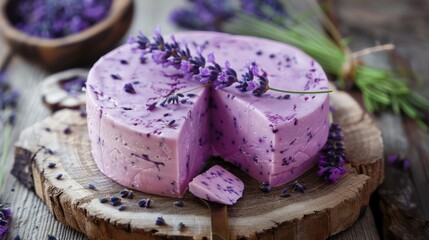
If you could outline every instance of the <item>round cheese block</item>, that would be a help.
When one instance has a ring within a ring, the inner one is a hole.
[[[291,94],[269,91],[260,97],[238,91],[234,86],[218,90],[207,87],[200,88],[185,96],[180,103],[150,108],[152,104],[163,101],[169,94],[201,86],[199,82],[183,78],[178,70],[155,64],[148,54],[146,61],[140,62],[141,51],[134,42],[117,48],[100,59],[90,70],[86,89],[89,134],[92,146],[92,154],[100,170],[106,175],[126,187],[154,194],[173,197],[182,197],[190,181],[198,174],[211,156],[218,156],[233,164],[257,180],[277,187],[294,179],[312,167],[316,161],[315,157],[326,142],[329,128],[329,103],[328,94]],[[222,65],[227,59],[240,76],[246,71],[246,64],[254,63],[267,73],[270,87],[298,91],[328,90],[328,80],[320,65],[300,50],[285,44],[264,39],[210,32],[185,32],[174,34],[179,42],[186,41],[194,55],[198,46],[202,47],[204,57],[213,52],[217,62]]]

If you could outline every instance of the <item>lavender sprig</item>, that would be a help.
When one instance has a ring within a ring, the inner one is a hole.
[[[172,34],[170,42],[165,41],[159,29],[157,29],[152,40],[151,40],[140,32],[136,38],[131,38],[129,43],[137,43],[139,49],[143,50],[140,58],[146,58],[146,55],[150,54],[153,61],[157,64],[161,65],[165,68],[169,67],[173,67],[181,72],[181,76],[188,80],[200,81],[203,85],[184,92],[174,93],[174,92],[167,96],[165,100],[160,103],[161,106],[171,103],[179,104],[179,98],[184,97],[184,93],[209,85],[212,85],[216,90],[232,86],[234,83],[237,89],[242,92],[250,92],[259,97],[269,90],[286,93],[299,94],[316,94],[333,92],[332,90],[310,91],[292,91],[273,88],[269,86],[269,82],[266,71],[259,70],[257,63],[246,64],[247,71],[238,77],[237,71],[233,69],[227,60],[223,66],[216,62],[215,55],[212,53],[208,54],[207,59],[202,55],[202,49],[197,47],[197,56],[192,56],[187,44],[180,45]]]
[[[346,169],[344,167],[345,160],[346,158],[345,154],[345,150],[343,142],[343,136],[341,128],[336,124],[332,123],[329,132],[328,139],[324,147],[320,152],[319,161],[318,166],[319,164],[318,176],[322,177],[326,182],[332,184],[337,182],[340,177],[346,173]]]
[[[0,240],[9,230],[9,222],[12,215],[12,212],[10,208],[4,207],[1,203],[0,206]]]

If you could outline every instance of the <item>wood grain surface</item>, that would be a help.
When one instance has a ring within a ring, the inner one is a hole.
[[[207,208],[189,192],[184,197],[185,207],[181,208],[174,206],[174,199],[135,192],[135,199],[123,199],[126,210],[120,211],[108,204],[100,204],[99,198],[118,194],[123,187],[109,179],[99,171],[92,157],[86,121],[86,117],[80,117],[78,111],[63,110],[23,131],[16,145],[15,157],[18,161],[13,170],[14,175],[21,177],[20,169],[31,173],[36,194],[43,200],[57,220],[85,234],[91,239],[160,239],[164,237],[182,237],[188,239],[202,239],[210,237],[210,215]],[[308,189],[304,194],[295,191],[290,198],[280,198],[284,185],[266,194],[259,190],[259,183],[230,165],[224,166],[245,182],[245,190],[242,199],[228,209],[230,239],[324,239],[351,226],[368,206],[370,196],[383,180],[383,146],[380,133],[372,120],[346,92],[336,91],[330,95],[331,103],[335,109],[334,118],[343,129],[347,158],[349,162],[347,168],[348,172],[338,183],[331,185],[324,183],[316,174],[317,168],[313,168],[297,180]],[[152,207],[148,209],[136,206],[139,199],[152,199]],[[156,227],[155,222],[158,216],[162,216],[168,224]],[[181,232],[177,227],[180,221],[187,226]],[[56,163],[56,168],[47,168],[50,162]],[[87,188],[90,183],[96,186],[95,191]],[[60,173],[64,175],[60,180],[56,176]],[[63,129],[69,129],[72,133],[65,133]]]

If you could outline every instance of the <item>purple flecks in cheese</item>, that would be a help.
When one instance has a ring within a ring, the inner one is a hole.
[[[259,181],[274,187],[291,181],[313,166],[316,160],[314,157],[326,141],[329,128],[329,102],[327,94],[313,95],[299,95],[279,93],[270,91],[260,97],[256,97],[251,94],[238,92],[234,86],[216,91],[209,88],[201,88],[185,95],[184,103],[160,106],[155,104],[163,102],[166,96],[174,92],[186,90],[201,85],[196,81],[190,81],[183,78],[178,70],[155,64],[149,56],[141,63],[139,50],[132,44],[126,44],[104,56],[96,63],[89,73],[87,85],[87,110],[89,134],[91,140],[93,156],[100,170],[109,177],[128,188],[136,189],[144,192],[166,196],[179,197],[183,195],[189,183],[199,172],[210,156],[216,155],[233,164]],[[246,63],[256,61],[259,67],[269,74],[270,86],[276,88],[299,91],[313,91],[328,89],[328,81],[321,67],[313,60],[302,52],[290,46],[269,40],[209,32],[176,33],[176,39],[180,42],[185,39],[204,46],[203,55],[214,52],[217,61],[221,63],[229,60],[233,68],[241,74]],[[194,44],[190,48],[194,55],[196,50]],[[120,63],[122,59],[127,59],[127,64]],[[257,55],[258,50],[263,54]]]
[[[205,172],[199,175],[192,180],[189,184],[189,191],[198,197],[210,201],[230,205],[235,204],[238,199],[242,197],[244,186],[243,182],[231,173],[226,170],[219,165],[215,165]]]

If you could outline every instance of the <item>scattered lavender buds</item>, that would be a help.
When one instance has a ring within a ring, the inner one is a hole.
[[[58,180],[62,179],[63,175],[64,174],[60,173],[58,174],[57,174],[55,178]]]
[[[90,183],[87,185],[87,188],[91,190],[95,190],[96,188],[94,184]]]
[[[120,205],[120,206],[116,208],[120,211],[121,211],[125,210],[126,206],[124,205]]]
[[[158,216],[155,222],[155,223],[157,226],[161,226],[166,224],[165,221],[162,216],[159,216],[159,218]]]
[[[30,35],[48,39],[59,38],[80,32],[90,27],[103,19],[107,16],[113,0],[74,0],[62,1],[40,0],[15,0],[8,11],[10,19],[16,28]]]
[[[51,169],[56,167],[56,163],[51,162],[49,163],[48,164],[48,168],[50,168]]]
[[[57,238],[56,237],[52,235],[48,235],[48,240],[57,240]]]
[[[328,183],[332,184],[337,182],[340,177],[346,173],[344,166],[346,156],[345,155],[345,150],[343,142],[343,136],[342,131],[339,125],[333,123],[330,128],[327,142],[323,148],[320,153],[318,166],[320,167],[317,174],[321,177]]]
[[[176,206],[180,207],[184,207],[184,202],[181,200],[177,200],[179,201],[175,201],[174,204]]]
[[[400,155],[394,154],[388,156],[387,161],[390,164],[400,169],[405,170],[405,171],[410,169],[411,165],[408,159]]]
[[[311,94],[328,93],[332,90],[324,90],[312,92],[308,91],[301,92],[270,88],[269,84],[268,75],[264,70],[260,70],[257,64],[254,62],[245,66],[246,71],[239,77],[236,70],[233,69],[227,60],[222,67],[217,61],[213,53],[209,53],[206,59],[202,54],[202,47],[197,47],[196,56],[192,56],[187,44],[179,44],[172,34],[170,42],[165,41],[159,29],[154,32],[154,36],[151,40],[140,32],[136,38],[131,38],[129,42],[132,44],[136,43],[141,51],[142,57],[150,53],[154,63],[161,65],[165,68],[172,67],[181,72],[177,75],[182,77],[187,80],[199,81],[203,85],[185,91],[180,93],[171,93],[165,100],[160,103],[160,107],[166,104],[178,104],[185,93],[207,86],[211,86],[217,90],[235,85],[238,90],[242,92],[252,92],[252,94],[259,97],[269,90],[285,93],[304,94]],[[130,83],[124,85],[124,91],[131,93],[135,93],[134,89]]]
[[[139,207],[143,207],[141,208],[146,207],[146,200],[144,199],[141,200],[137,202],[139,203],[137,203]]]
[[[168,122],[167,125],[169,127],[173,127],[176,122],[176,120],[172,120]]]
[[[111,78],[115,80],[121,80],[122,79],[120,75],[118,74],[111,74]]]
[[[259,187],[259,188],[262,192],[267,193],[271,191],[271,188],[268,183],[263,182]]]
[[[116,202],[120,202],[121,200],[121,199],[115,196],[111,196],[110,199],[110,201],[111,203]]]
[[[9,230],[9,221],[12,215],[10,208],[7,208],[0,204],[0,240]]]
[[[290,197],[291,195],[288,189],[289,188],[286,188],[282,190],[281,197]]]
[[[302,192],[300,193],[304,193],[306,189],[303,185],[302,185],[296,180],[292,185],[292,190]]]
[[[85,88],[86,84],[86,78],[80,77],[82,76],[78,76],[73,78],[64,80],[60,82],[60,84],[61,88],[65,90],[70,96],[75,96],[75,97],[84,92],[83,89]]]
[[[63,132],[64,134],[68,135],[72,133],[72,132],[71,128],[68,127],[64,129]]]
[[[177,227],[177,229],[180,231],[184,231],[182,230],[186,227],[184,223],[180,222],[179,223]]]
[[[109,200],[106,198],[99,198],[99,202],[102,203],[107,203]]]
[[[135,94],[136,92],[132,84],[130,83],[126,83],[123,88],[125,92],[132,94]]]

